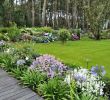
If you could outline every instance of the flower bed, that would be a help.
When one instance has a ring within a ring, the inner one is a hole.
[[[4,48],[1,47],[5,44],[1,43],[0,48],[2,48],[2,50],[0,54],[0,66],[9,72],[15,77],[20,80],[21,83],[26,86],[31,88],[32,89],[45,99],[52,100],[97,100],[97,99],[102,100],[106,100],[108,99],[107,95],[108,91],[107,92],[104,90],[106,86],[106,81],[103,80],[103,78],[106,72],[105,71],[103,66],[93,66],[91,69],[91,70],[84,68],[78,67],[74,67],[70,69],[69,66],[67,66],[59,60],[54,57],[54,56],[46,54],[44,55],[40,55],[33,51],[30,47],[25,47],[21,49],[10,48],[12,47],[8,46],[7,46]]]

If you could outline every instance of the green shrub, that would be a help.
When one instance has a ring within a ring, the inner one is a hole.
[[[0,33],[4,34],[7,33],[8,33],[8,28],[4,27],[6,28],[3,27],[1,28],[0,29]]]
[[[28,72],[24,72],[22,77],[21,78],[22,83],[27,86],[33,89],[34,90],[37,88],[40,83],[44,83],[42,82],[46,79],[46,75],[43,74],[39,72],[35,71],[26,71]]]
[[[75,94],[75,100],[98,100],[97,97],[96,97],[92,94],[84,92],[83,94],[82,92],[80,97],[78,94]],[[73,100],[72,98],[71,100]],[[99,100],[101,100],[100,98]]]
[[[55,79],[50,79],[47,83],[41,84],[39,85],[38,90],[41,95],[43,95],[46,100],[69,100],[68,97],[69,92],[69,88],[67,84],[63,81],[57,78],[53,78]]]
[[[0,33],[0,40],[8,41],[9,39],[9,37],[5,34]]]
[[[18,29],[15,25],[14,27],[10,27],[8,30],[8,34],[7,34],[11,41],[16,41],[20,38],[18,38],[20,34],[20,29]]]
[[[12,67],[13,69],[15,65],[14,62],[15,62],[14,59],[15,61],[14,57],[8,54],[3,54],[5,53],[1,54],[0,55],[0,66],[4,68],[8,71],[11,71]]]
[[[107,30],[102,30],[101,34],[101,38],[104,39],[110,39],[110,32]]]
[[[21,70],[21,69],[17,67],[18,68],[12,68],[10,74],[14,76],[15,78],[20,79],[20,77],[22,77],[24,70]]]
[[[66,29],[60,29],[59,32],[59,36],[60,40],[64,43],[70,38],[70,32]]]
[[[52,33],[53,29],[50,27],[37,27],[39,28],[35,28],[36,32],[42,32],[40,33],[44,32],[48,33]]]
[[[42,31],[48,33],[50,33],[54,30],[50,27],[41,27]]]

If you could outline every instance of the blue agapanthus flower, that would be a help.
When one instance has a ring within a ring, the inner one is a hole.
[[[98,67],[100,66],[93,66],[91,69],[91,74],[95,76],[102,75],[103,77],[106,73],[105,68],[104,70],[104,66]]]
[[[74,79],[77,81],[82,82],[86,81],[86,75],[83,75],[82,73],[78,73],[74,75]]]

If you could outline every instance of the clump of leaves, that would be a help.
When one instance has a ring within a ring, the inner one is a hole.
[[[55,79],[50,79],[46,84],[46,82],[42,84],[39,85],[38,90],[41,95],[43,95],[46,100],[67,100],[70,98],[68,97],[69,91],[69,87],[65,82],[58,78],[53,78]]]
[[[46,75],[41,73],[37,71],[27,71],[25,72],[24,72],[22,77],[21,78],[22,83],[28,87],[32,88],[34,91],[38,86],[39,84],[43,83],[46,79]]]
[[[8,34],[7,35],[10,39],[12,41],[17,41],[20,34],[20,29],[19,29],[15,26],[11,27],[8,29]]]
[[[10,74],[14,76],[15,78],[20,79],[20,76],[21,78],[24,72],[24,70],[22,70],[18,67],[16,68],[11,69],[11,70]]]
[[[14,62],[14,58],[10,55],[8,54],[4,54],[4,53],[0,55],[0,66],[4,68],[8,71],[12,71],[10,70],[15,66]]]
[[[63,44],[64,43],[70,38],[70,32],[66,29],[60,29],[58,33],[59,33],[59,37]]]

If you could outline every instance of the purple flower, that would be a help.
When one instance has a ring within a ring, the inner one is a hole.
[[[74,79],[77,81],[82,82],[86,81],[86,76],[81,73],[77,73],[74,75]]]
[[[102,75],[103,77],[106,73],[105,68],[104,70],[104,66],[99,67],[101,68]]]
[[[19,65],[17,66],[24,65],[26,63],[25,60],[21,59],[19,60],[18,60],[16,64]]]
[[[91,74],[93,74],[95,76],[102,75],[103,77],[106,73],[105,69],[104,71],[104,66],[99,67],[97,66],[93,66],[91,69]]]
[[[66,67],[66,66],[61,63],[61,62],[56,59],[54,58],[56,57],[46,54],[41,56],[37,58],[36,57],[36,61],[35,59],[29,69],[33,69],[33,67],[36,71],[37,70],[47,73],[47,75],[52,77],[54,72],[54,76],[57,75],[61,74],[65,71]]]
[[[99,75],[98,74],[99,69],[98,66],[93,66],[91,69],[91,74],[93,74],[95,76]]]
[[[49,68],[48,77],[53,78],[54,76],[54,71],[51,70],[51,68]]]

